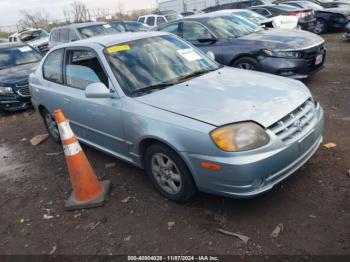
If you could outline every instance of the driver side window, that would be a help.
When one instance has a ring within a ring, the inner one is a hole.
[[[210,38],[211,36],[210,32],[205,27],[200,24],[196,22],[185,22],[184,21],[182,30],[183,38],[186,40],[191,41],[195,41],[202,38]]]
[[[65,67],[66,77],[66,81],[68,86],[80,89],[85,90],[88,85],[92,83],[97,83],[102,82],[108,88],[108,78],[103,69],[96,55],[93,51],[87,50],[71,50],[67,52],[67,62]]]

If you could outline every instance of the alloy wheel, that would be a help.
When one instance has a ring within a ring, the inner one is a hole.
[[[235,67],[242,69],[254,71],[256,70],[254,66],[255,65],[253,65],[249,63],[244,62],[237,64],[237,66]]]
[[[325,30],[325,25],[322,21],[318,20],[316,21],[316,25],[314,29],[314,33],[319,34],[323,33]]]
[[[155,153],[151,159],[151,166],[152,174],[160,187],[166,192],[170,194],[176,194],[180,192],[182,185],[182,180],[180,172],[177,166],[173,160],[168,156],[162,153]]]

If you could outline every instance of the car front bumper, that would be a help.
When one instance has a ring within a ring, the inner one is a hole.
[[[30,97],[24,98],[17,98],[7,97],[1,98],[0,96],[0,109],[1,109],[12,112],[15,111],[24,110],[32,107]]]
[[[322,62],[316,65],[316,56],[308,58],[301,58],[297,59],[289,58],[267,57],[261,57],[259,60],[261,67],[261,71],[268,73],[274,74],[291,78],[296,79],[304,79],[317,72],[324,68],[324,64],[326,59],[326,48],[323,52],[316,55],[322,54]]]
[[[277,138],[272,139],[266,149],[258,153],[251,151],[236,153],[227,157],[217,157],[189,154],[182,152],[182,156],[189,165],[199,190],[204,192],[231,197],[242,198],[247,198],[255,196],[269,190],[275,185],[288,177],[301,167],[312,157],[323,140],[324,116],[323,109],[319,107],[315,124],[308,129],[302,137],[291,143],[284,143]],[[201,162],[208,162],[221,166],[221,171],[214,171],[201,168]]]

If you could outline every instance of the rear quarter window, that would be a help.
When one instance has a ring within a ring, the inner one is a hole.
[[[63,78],[62,65],[63,61],[64,49],[58,49],[49,54],[46,58],[43,65],[43,75],[44,79],[48,80],[48,81],[60,84],[63,84]]]

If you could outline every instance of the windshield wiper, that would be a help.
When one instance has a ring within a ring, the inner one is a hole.
[[[171,82],[159,83],[161,84],[152,85],[142,88],[131,91],[130,94],[132,96],[137,96],[144,93],[148,93],[154,90],[160,89],[164,89],[166,87],[174,84],[173,81],[169,81]]]
[[[210,72],[218,70],[220,67],[221,69],[221,65],[217,68],[216,68],[208,70],[197,71],[185,76],[179,78],[174,81],[173,84],[175,84],[180,83],[192,78],[197,77]]]

